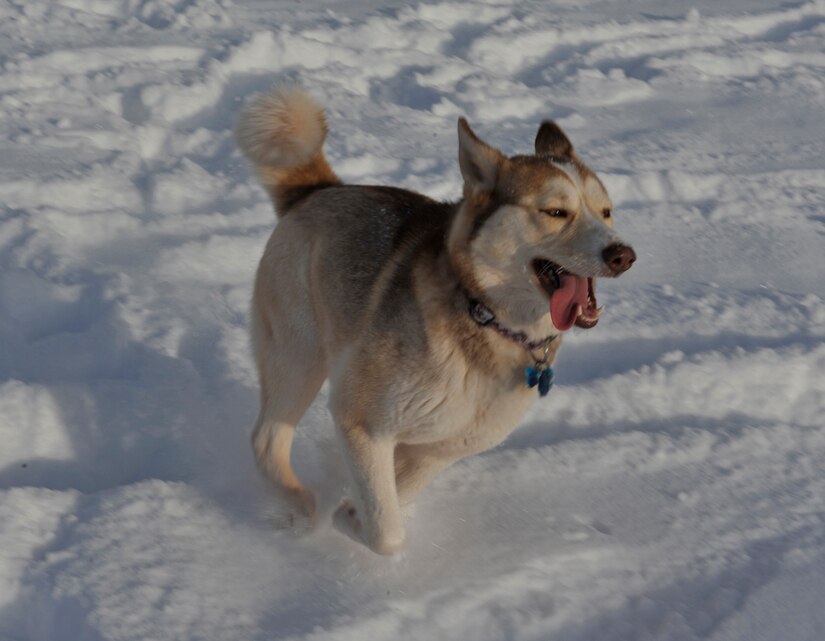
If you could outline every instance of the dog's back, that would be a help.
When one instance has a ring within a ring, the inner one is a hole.
[[[315,284],[317,291],[323,292],[324,305],[334,305],[334,315],[354,327],[360,320],[374,297],[405,298],[411,286],[410,277],[412,262],[421,252],[436,252],[441,249],[452,212],[451,206],[403,189],[385,187],[352,185],[335,187],[318,191],[301,203],[294,211],[295,222],[307,228],[313,245],[318,245],[313,273],[324,274]],[[384,308],[393,308],[392,302],[384,301]]]

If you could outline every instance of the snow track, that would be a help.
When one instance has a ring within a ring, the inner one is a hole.
[[[227,0],[13,0],[0,7],[0,567],[0,641],[191,639],[450,639],[820,641],[825,637],[821,587],[825,584],[825,186],[825,51],[825,2],[674,2],[398,2]],[[558,119],[613,195],[617,224],[639,252],[638,265],[621,280],[598,286],[606,313],[597,329],[568,337],[557,366],[558,385],[502,447],[451,467],[408,510],[408,550],[393,559],[377,558],[331,530],[328,516],[348,484],[322,396],[303,421],[295,453],[299,473],[320,492],[322,524],[308,536],[281,529],[283,511],[253,470],[247,437],[256,413],[256,383],[247,344],[247,308],[255,265],[274,223],[271,206],[232,144],[232,121],[249,93],[297,79],[329,109],[328,156],[346,181],[398,184],[450,199],[460,193],[454,119],[466,114],[480,134],[510,154],[528,150],[541,118]]]

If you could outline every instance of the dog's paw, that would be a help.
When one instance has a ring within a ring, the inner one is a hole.
[[[375,527],[373,531],[368,531],[362,522],[356,507],[349,499],[345,499],[333,514],[333,524],[335,528],[357,542],[365,545],[377,554],[386,555],[394,554],[402,549],[405,541],[405,530],[400,526],[388,530]]]
[[[282,488],[276,494],[274,502],[268,504],[265,510],[265,520],[272,524],[275,529],[290,531],[299,536],[307,533],[313,530],[317,524],[317,513],[315,499],[313,493],[303,488],[296,490],[286,490]]]
[[[299,533],[303,533],[313,530],[317,523],[317,512],[314,494],[310,491],[304,488],[300,488],[295,490],[290,490],[286,492],[286,498],[288,506],[288,527]]]
[[[287,490],[286,495],[287,501],[292,509],[299,516],[310,521],[314,522],[316,514],[316,501],[313,493],[302,487],[300,488]]]
[[[365,543],[362,537],[362,525],[355,506],[350,499],[344,499],[333,515],[333,525],[339,531],[360,543]]]

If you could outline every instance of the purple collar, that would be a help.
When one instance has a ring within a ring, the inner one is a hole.
[[[531,353],[536,350],[548,348],[552,341],[556,339],[556,335],[549,336],[535,341],[530,341],[528,336],[523,331],[514,331],[507,328],[498,323],[492,310],[480,301],[468,295],[469,307],[469,312],[471,317],[479,326],[486,327],[490,327],[496,331],[502,336],[516,343]]]

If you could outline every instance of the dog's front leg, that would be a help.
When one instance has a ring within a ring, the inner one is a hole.
[[[395,441],[385,436],[373,437],[361,425],[351,427],[341,426],[342,433],[356,490],[355,505],[345,500],[333,516],[335,527],[357,541],[362,542],[378,554],[391,554],[398,551],[403,546],[405,535],[395,481],[394,457]]]

